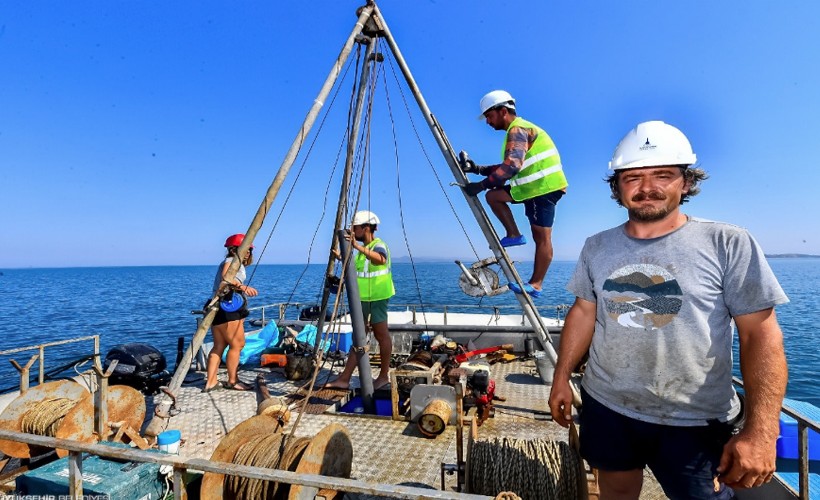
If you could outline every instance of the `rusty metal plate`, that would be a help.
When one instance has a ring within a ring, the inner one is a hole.
[[[145,396],[136,389],[129,386],[121,385],[113,385],[108,388],[107,400],[108,418],[109,422],[124,422],[134,430],[139,431],[145,419],[146,411]]]
[[[297,467],[295,472],[306,474],[318,474],[331,477],[350,478],[353,456],[353,447],[348,431],[343,425],[334,422],[321,430],[311,441]],[[318,488],[301,485],[291,485],[288,500],[312,500],[320,492]]]
[[[99,440],[94,432],[94,414],[93,395],[87,392],[65,416],[56,431],[54,437],[62,439],[68,439],[78,441],[85,443],[94,443]],[[62,458],[68,456],[68,450],[61,449],[57,449],[57,455]]]
[[[91,396],[87,389],[78,383],[71,380],[57,380],[38,385],[29,389],[26,393],[18,397],[10,403],[0,415],[0,429],[16,432],[22,432],[22,417],[36,406],[41,401],[52,398],[65,398],[79,401],[82,397]],[[22,443],[5,440],[0,440],[0,451],[11,457],[20,458],[28,458],[44,453],[46,449]]]
[[[245,420],[228,433],[219,443],[209,460],[232,463],[238,449],[256,436],[276,433],[281,431],[278,420],[266,415],[258,415]],[[222,500],[225,475],[206,471],[201,482],[200,495],[201,500]]]

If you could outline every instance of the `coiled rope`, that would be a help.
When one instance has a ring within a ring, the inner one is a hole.
[[[77,401],[69,398],[49,398],[39,402],[21,417],[21,430],[25,433],[54,437],[64,417],[77,403]]]
[[[310,438],[294,438],[286,440],[287,436],[280,433],[276,433],[255,438],[242,445],[238,449],[232,462],[235,464],[295,471],[296,465],[310,442]],[[245,500],[270,499],[275,498],[279,486],[277,482],[242,477],[233,475],[226,476],[224,493],[226,499]]]
[[[579,459],[575,451],[565,442],[546,440],[525,440],[510,438],[496,438],[490,441],[474,441],[470,455],[470,475],[467,479],[470,485],[470,491],[479,494],[492,496],[499,492],[514,493],[524,500],[537,499],[577,499],[579,494]]]

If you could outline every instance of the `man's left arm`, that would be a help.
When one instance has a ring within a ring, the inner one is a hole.
[[[776,450],[775,446],[779,433],[779,415],[786,387],[788,375],[783,343],[783,337],[773,307],[756,312],[734,317],[738,332],[740,355],[740,366],[744,384],[746,417],[743,429],[725,445],[718,470],[721,480],[728,485],[737,488],[747,488],[757,486],[769,481],[775,470]]]

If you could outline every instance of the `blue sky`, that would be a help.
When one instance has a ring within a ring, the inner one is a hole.
[[[0,180],[5,215],[0,242],[0,268],[127,265],[212,264],[222,256],[224,237],[246,229],[353,25],[359,1],[266,2],[188,1],[163,2],[7,1],[0,8]],[[428,103],[456,150],[466,149],[478,163],[496,163],[503,136],[476,119],[480,97],[490,89],[506,89],[517,98],[519,115],[543,126],[557,143],[570,184],[568,195],[559,204],[554,236],[556,259],[575,260],[586,237],[623,221],[626,213],[610,199],[605,182],[607,162],[620,138],[639,121],[661,119],[685,131],[710,178],[685,210],[689,214],[748,227],[768,253],[820,253],[817,134],[820,129],[820,33],[815,29],[820,7],[816,2],[530,2],[517,11],[516,4],[484,1],[383,1],[378,3]],[[383,68],[388,92],[376,92],[371,132],[370,183],[364,195],[383,221],[379,232],[396,255],[470,260],[491,255],[467,206],[417,110],[412,116],[433,166],[429,165],[412,129],[388,62]],[[286,183],[257,239],[257,248],[270,237],[262,263],[304,262],[312,247],[311,261],[325,263],[338,187],[335,179],[326,205],[325,193],[341,139],[351,81],[348,75],[303,172],[284,208],[292,177]],[[512,250],[514,259],[531,260],[532,245]],[[394,115],[397,153],[386,98]],[[526,229],[523,211],[519,206],[516,220]],[[433,170],[442,177],[444,191],[434,179]]]

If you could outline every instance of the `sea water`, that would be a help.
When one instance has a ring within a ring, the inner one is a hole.
[[[115,345],[131,342],[150,343],[164,353],[171,369],[176,359],[178,338],[183,337],[187,345],[196,328],[196,317],[191,311],[200,309],[210,293],[215,266],[164,266],[160,267],[64,268],[60,269],[3,269],[0,278],[0,350],[90,335],[100,335],[100,349],[103,356]],[[770,264],[792,302],[776,309],[784,335],[790,376],[787,396],[820,406],[820,335],[817,324],[820,319],[820,258],[770,259]],[[458,286],[460,270],[453,262],[429,263],[394,263],[394,276],[397,292],[391,304],[444,304],[516,306],[517,302],[511,293],[489,298],[479,299],[465,295]],[[319,302],[324,265],[260,265],[248,269],[250,284],[259,290],[259,296],[249,300],[250,307],[285,301],[309,304]],[[550,268],[544,294],[535,301],[538,306],[570,305],[575,298],[564,289],[575,262],[554,262]],[[46,369],[68,363],[91,351],[92,341],[48,348]],[[0,357],[0,390],[16,386],[19,378],[9,360],[14,359],[23,367],[36,350]],[[516,265],[524,280],[529,275],[531,264],[522,263]],[[551,308],[541,313],[552,317]],[[32,372],[37,373],[37,363],[33,363]]]

